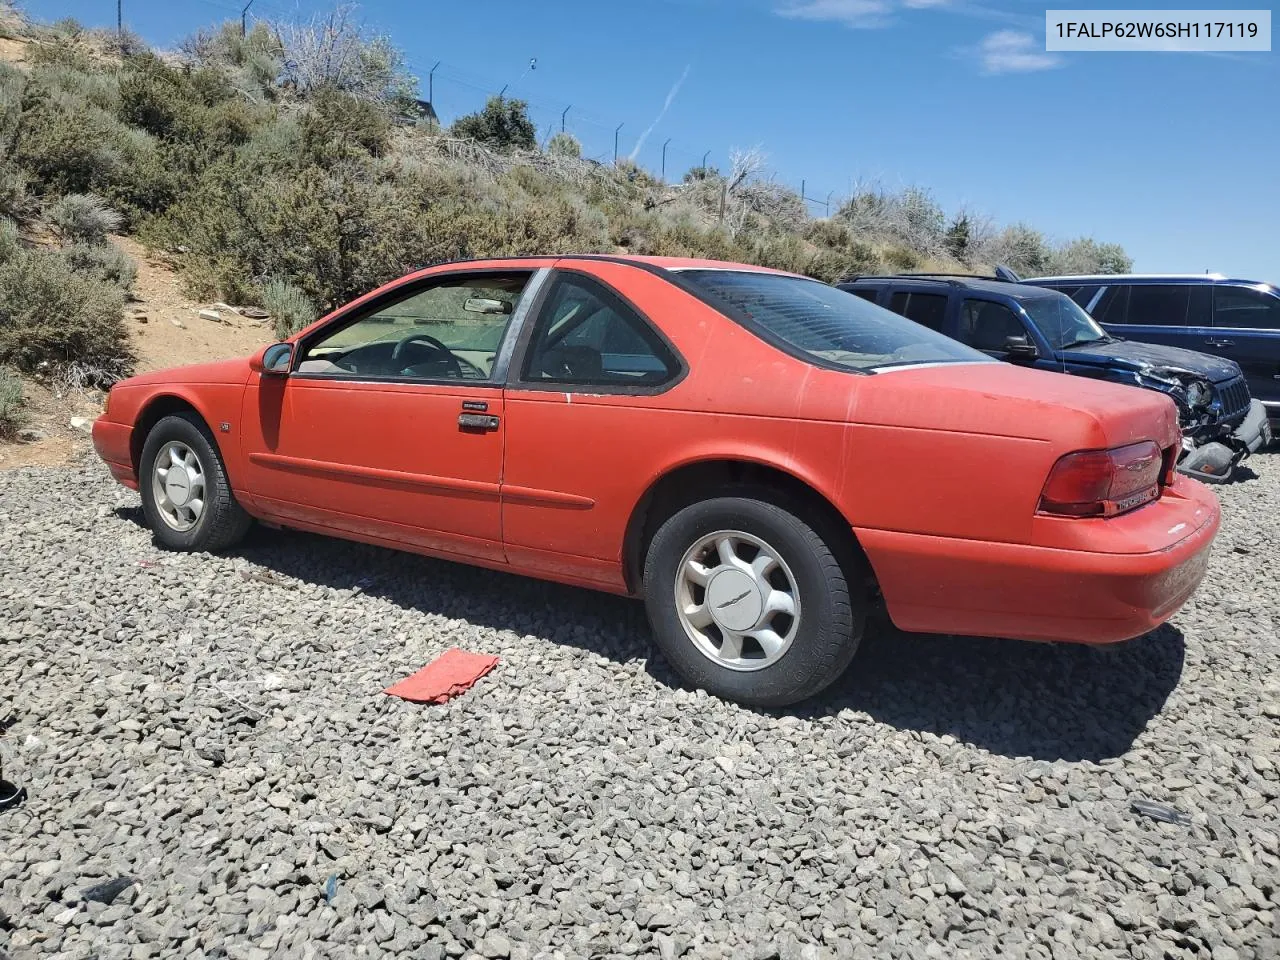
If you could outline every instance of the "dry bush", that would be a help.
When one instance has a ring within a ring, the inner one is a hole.
[[[46,213],[46,219],[65,240],[88,245],[99,245],[105,243],[108,234],[118,231],[123,219],[120,213],[109,207],[102,198],[94,194],[67,194],[51,204]]]
[[[22,381],[15,372],[0,367],[0,439],[11,439],[16,436],[25,422],[24,397]]]

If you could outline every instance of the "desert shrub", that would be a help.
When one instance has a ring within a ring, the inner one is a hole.
[[[99,190],[112,179],[121,166],[121,155],[115,144],[122,127],[111,115],[82,101],[70,103],[31,83],[24,98],[24,110],[19,123],[14,158],[39,186],[52,193],[87,193]]]
[[[547,152],[554,155],[580,159],[582,155],[582,148],[580,142],[574,137],[568,133],[560,132],[551,137],[547,144]]]
[[[338,90],[361,100],[394,105],[396,109],[404,107],[416,97],[416,81],[408,72],[402,55],[386,37],[367,35],[355,21],[353,5],[342,4],[327,15],[318,16],[306,24],[282,23],[276,25],[281,47],[280,53],[283,64],[282,80],[287,88],[304,96],[326,88]]]
[[[359,153],[378,155],[385,153],[389,146],[391,122],[385,110],[378,104],[363,100],[329,87],[317,91],[310,101],[301,121],[301,146],[312,160],[326,166],[351,158]]]
[[[21,248],[18,229],[15,223],[7,218],[0,218],[0,264],[5,263],[19,252]]]
[[[0,62],[0,154],[6,153],[11,149],[21,115],[23,94],[26,84],[26,78],[23,72],[6,63]]]
[[[883,248],[881,255],[886,264],[893,270],[904,271],[915,270],[921,266],[922,258],[919,253],[909,247],[898,244],[892,244]]]
[[[131,258],[116,246],[106,243],[97,245],[75,244],[63,249],[62,253],[73,269],[96,276],[119,287],[127,292],[131,289],[137,274],[137,266]]]
[[[528,115],[526,101],[494,96],[488,99],[483,111],[466,115],[456,120],[451,129],[453,135],[460,138],[469,139],[503,150],[512,149],[532,150],[536,145],[536,130]]]
[[[188,62],[195,66],[221,70],[236,90],[254,97],[272,97],[276,91],[276,82],[284,67],[283,50],[271,28],[266,23],[258,22],[242,37],[239,23],[227,22],[212,30],[201,30],[183,42],[182,50]]]
[[[0,217],[22,219],[27,215],[30,205],[27,190],[28,178],[25,172],[10,161],[0,158]]]
[[[25,422],[24,397],[22,382],[15,372],[0,367],[0,439],[10,439],[16,436]]]
[[[319,315],[315,307],[305,293],[287,281],[278,277],[269,278],[263,285],[259,298],[261,306],[271,314],[277,338],[284,339],[301,330],[314,321]]]
[[[60,369],[76,363],[116,375],[126,372],[132,361],[129,339],[121,314],[126,295],[122,288],[91,273],[77,271],[60,251],[32,249],[20,251],[0,265],[0,362],[30,373],[45,363]]]
[[[107,234],[115,232],[120,228],[122,217],[118,212],[109,207],[102,198],[94,194],[67,194],[52,204],[46,214],[46,219],[65,238],[76,243],[92,245],[105,243]]]
[[[967,262],[970,252],[972,236],[972,224],[969,217],[964,214],[959,214],[951,220],[943,239],[944,246],[948,254],[960,262]]]
[[[991,240],[981,251],[982,258],[993,263],[1006,264],[1014,270],[1025,275],[1042,275],[1049,263],[1050,251],[1041,233],[1026,225],[1019,223],[1007,227]]]
[[[26,27],[25,19],[17,8],[13,0],[0,0],[0,37],[9,38],[21,36]]]
[[[1108,243],[1101,244],[1091,238],[1078,238],[1062,245],[1051,252],[1044,267],[1045,271],[1051,274],[1107,274],[1128,273],[1132,271],[1133,262],[1119,245]]]

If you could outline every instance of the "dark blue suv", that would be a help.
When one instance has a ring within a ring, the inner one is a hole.
[[[1178,406],[1185,450],[1178,470],[1209,482],[1225,482],[1240,459],[1270,442],[1271,434],[1263,404],[1253,401],[1240,367],[1229,359],[1169,346],[1128,341],[1107,333],[1075,301],[1055,290],[992,278],[937,274],[908,274],[904,275],[855,277],[836,286],[1007,362],[1156,390],[1170,396]]]
[[[1280,423],[1280,288],[1272,284],[1233,279],[1216,274],[1195,275],[1136,275],[1064,276],[1033,278],[1022,281],[1062,291],[1092,315],[1108,332],[1130,339],[1207,352],[1235,361],[1244,372],[1252,396],[1264,404],[1273,423]]]

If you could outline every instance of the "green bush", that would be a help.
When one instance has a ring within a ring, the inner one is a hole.
[[[580,142],[573,136],[563,131],[554,135],[547,144],[547,152],[553,155],[579,159],[582,155],[582,148]]]
[[[312,303],[302,291],[285,280],[278,278],[271,278],[263,285],[259,299],[262,306],[272,316],[275,332],[279,339],[284,339],[303,329],[317,319],[318,312]]]
[[[390,144],[391,121],[385,110],[376,103],[365,101],[332,88],[323,88],[314,95],[301,121],[301,145],[308,156],[320,165],[327,166],[365,154],[378,156],[386,152]]]
[[[45,364],[62,370],[74,365],[102,370],[104,378],[120,375],[131,366],[132,356],[122,312],[126,292],[120,287],[96,275],[76,270],[62,252],[35,249],[19,251],[0,264],[0,362],[30,373]]]
[[[495,96],[489,98],[483,111],[461,117],[452,125],[451,132],[455,137],[475,140],[501,150],[514,149],[532,150],[536,145],[536,130],[528,115],[526,101]]]
[[[64,238],[72,242],[89,245],[105,244],[107,235],[119,230],[122,220],[121,214],[109,207],[102,198],[94,194],[68,194],[53,203],[46,212],[46,219]]]
[[[15,437],[25,422],[24,395],[21,379],[11,371],[0,367],[0,439],[10,439]]]

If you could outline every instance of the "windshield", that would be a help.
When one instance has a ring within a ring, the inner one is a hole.
[[[814,280],[775,274],[711,269],[683,271],[680,275],[721,304],[728,315],[742,316],[751,331],[793,353],[798,353],[825,365],[865,372],[890,366],[946,362],[991,362],[989,357],[958,342],[849,293]]]
[[[1030,298],[1021,300],[1022,307],[1054,350],[1064,349],[1096,342],[1105,342],[1111,339],[1088,313],[1067,296],[1059,293],[1050,296]]]

